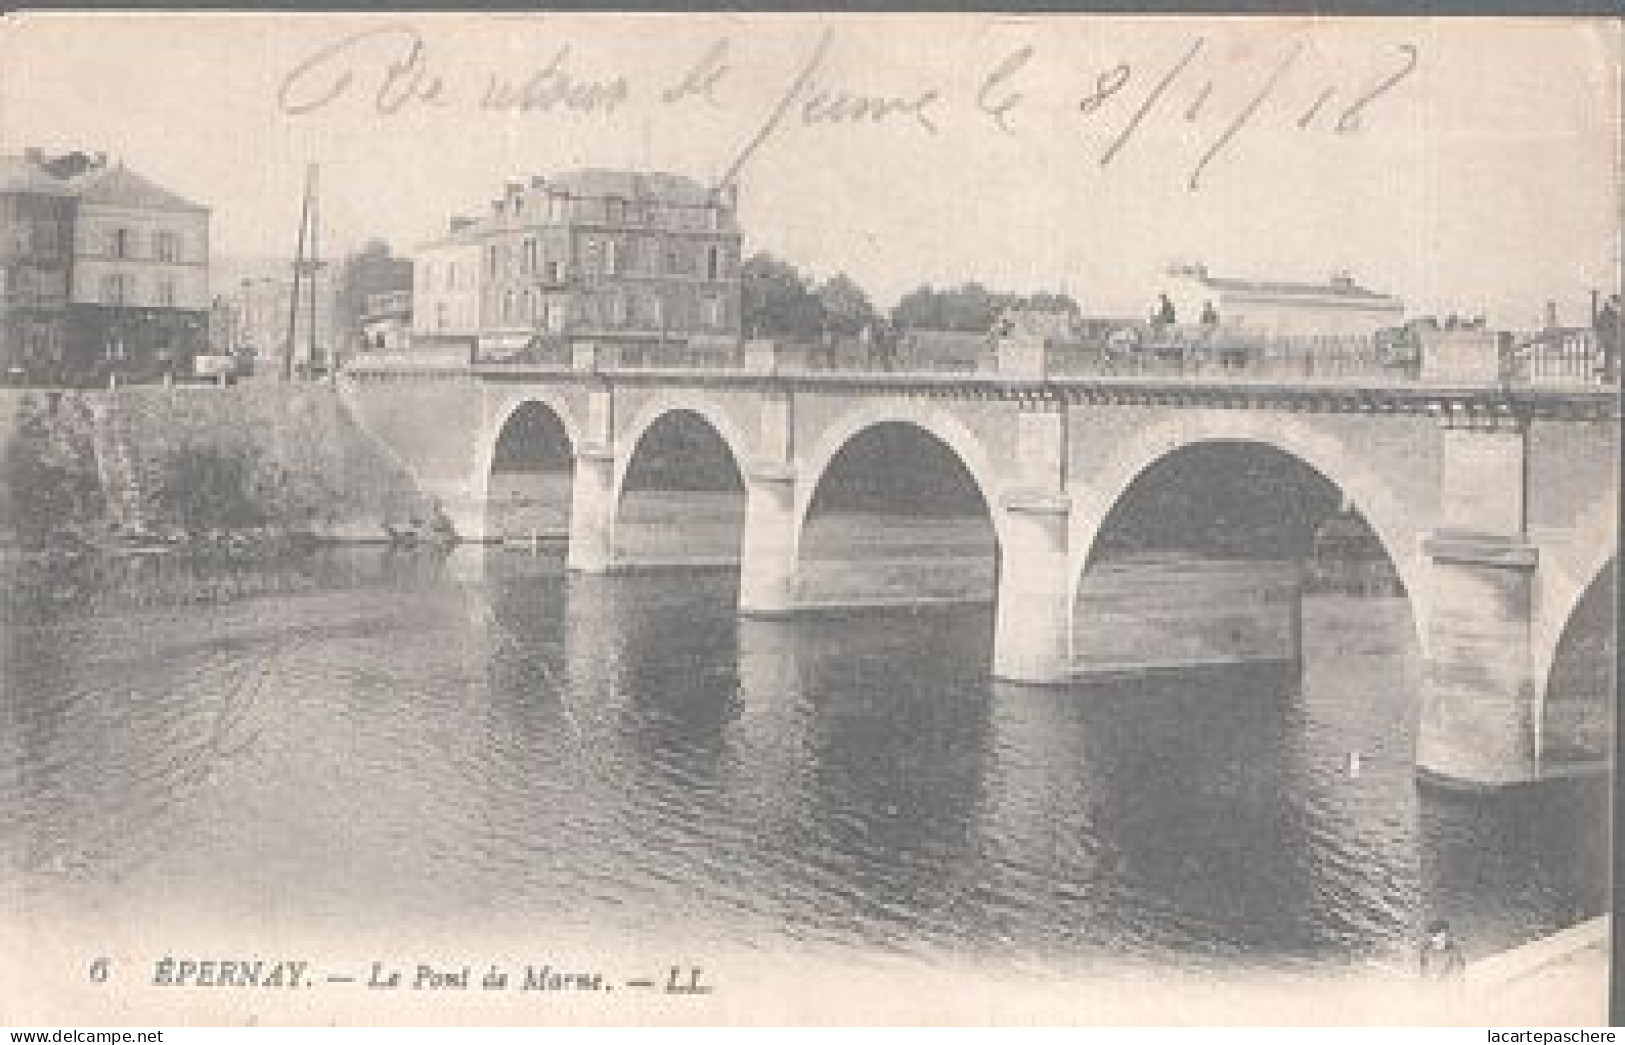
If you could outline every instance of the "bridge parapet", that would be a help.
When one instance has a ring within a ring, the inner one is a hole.
[[[899,359],[893,352],[869,345],[851,351],[831,343],[760,339],[701,338],[638,347],[597,341],[552,342],[499,357],[476,353],[461,359],[405,353],[387,357],[360,356],[349,367],[358,376],[464,368],[490,376],[540,374],[555,372],[780,376],[786,378],[905,378],[946,377],[964,381],[1042,382],[1096,379],[1241,386],[1263,383],[1307,387],[1546,389],[1574,391],[1614,391],[1620,387],[1620,360],[1589,330],[1553,331],[1519,337],[1505,332],[1474,330],[1423,332],[1416,340],[1357,336],[1271,336],[1241,331],[1181,327],[1124,337],[1121,330],[1065,340],[1018,337],[988,339],[987,350],[973,357]]]

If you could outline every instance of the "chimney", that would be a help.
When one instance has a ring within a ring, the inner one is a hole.
[[[1557,328],[1559,324],[1557,304],[1555,300],[1548,300],[1545,304],[1545,316],[1544,327],[1549,330]]]
[[[1330,285],[1339,290],[1348,290],[1353,288],[1353,281],[1351,273],[1346,270],[1337,270],[1332,273],[1330,277]]]

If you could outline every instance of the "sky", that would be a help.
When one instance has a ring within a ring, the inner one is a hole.
[[[0,23],[0,149],[99,150],[212,210],[213,251],[224,256],[292,256],[305,165],[319,165],[323,252],[335,254],[378,236],[403,253],[443,232],[450,215],[484,209],[506,179],[588,166],[659,169],[737,185],[747,252],[765,248],[819,277],[846,271],[884,307],[914,286],[976,280],[1003,291],[1067,290],[1092,313],[1142,313],[1154,299],[1169,263],[1204,262],[1215,275],[1313,281],[1347,270],[1363,285],[1403,297],[1412,313],[1484,312],[1496,326],[1531,326],[1552,299],[1567,322],[1585,321],[1589,289],[1618,287],[1621,217],[1619,24],[1577,20],[1249,18],[946,15],[194,15],[28,14]]]

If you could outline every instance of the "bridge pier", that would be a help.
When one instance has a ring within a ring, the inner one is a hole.
[[[615,507],[614,471],[615,461],[613,453],[603,446],[583,446],[576,453],[572,491],[569,538],[566,565],[569,570],[587,573],[605,573],[611,569],[614,561],[613,530]]]
[[[746,616],[776,616],[785,614],[793,608],[795,594],[796,534],[794,472],[785,467],[774,465],[758,465],[746,479],[747,504],[742,537],[739,589],[739,611]]]
[[[997,508],[1004,516],[1000,534],[1000,551],[992,675],[1000,680],[1033,684],[1062,684],[1071,680],[1072,589],[1070,584],[1068,542],[1070,501],[1061,494],[1030,493],[1010,495]]]
[[[1495,786],[1538,780],[1541,695],[1534,675],[1531,640],[1536,549],[1513,538],[1442,532],[1424,541],[1430,592],[1420,725],[1415,763],[1422,774],[1441,783],[1473,787]]]

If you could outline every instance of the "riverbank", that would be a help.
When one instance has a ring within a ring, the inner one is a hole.
[[[281,557],[320,543],[388,540],[391,533],[426,534],[434,530],[438,511],[398,464],[351,420],[339,397],[329,386],[264,384],[229,387],[149,386],[93,391],[7,390],[0,394],[0,450],[5,466],[0,502],[0,544],[12,557],[180,553],[250,560]]]

